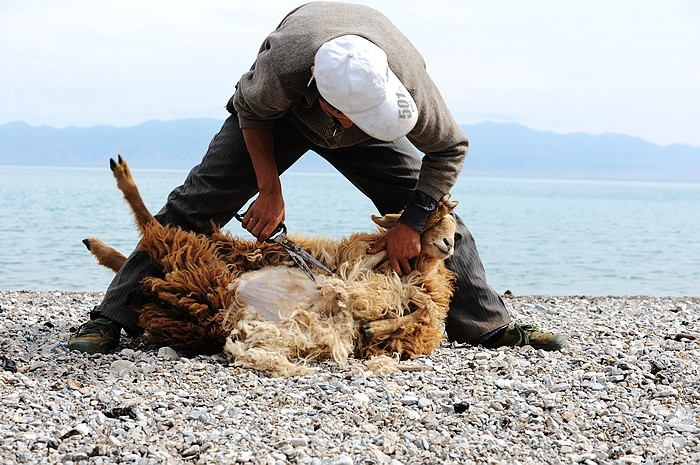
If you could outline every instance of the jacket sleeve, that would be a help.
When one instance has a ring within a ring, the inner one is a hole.
[[[464,165],[469,146],[469,141],[453,117],[432,79],[424,71],[415,87],[416,91],[412,92],[418,108],[419,116],[415,128],[406,136],[417,149],[424,153],[420,174],[416,189],[427,194],[434,199],[439,199],[445,194],[449,193],[456,181]]]

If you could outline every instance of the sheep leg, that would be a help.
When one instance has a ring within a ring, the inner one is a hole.
[[[152,222],[158,222],[151,214],[146,207],[144,203],[126,162],[122,158],[119,154],[117,162],[110,158],[110,167],[117,182],[117,186],[122,192],[125,199],[131,208],[135,218],[138,227],[143,235],[146,225]]]
[[[386,250],[383,250],[375,254],[367,254],[364,259],[363,263],[362,268],[369,269],[374,269],[378,266],[388,258],[388,254]]]
[[[107,245],[96,237],[91,237],[82,241],[88,249],[96,258],[99,264],[117,273],[127,258],[115,249]]]
[[[363,324],[362,328],[363,334],[367,341],[386,339],[394,334],[403,327],[425,323],[426,317],[424,310],[417,310],[409,314],[401,317],[374,321]]]

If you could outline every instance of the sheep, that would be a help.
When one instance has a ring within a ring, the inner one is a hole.
[[[213,233],[205,235],[158,223],[144,205],[126,162],[119,156],[117,162],[110,158],[110,165],[120,190],[133,211],[142,238],[139,245],[162,270],[162,275],[145,277],[142,282],[146,302],[138,310],[139,322],[150,342],[169,346],[187,353],[214,353],[222,351],[239,366],[264,371],[275,376],[290,376],[308,373],[307,361],[329,358],[342,365],[351,356],[370,358],[381,354],[397,355],[405,359],[429,353],[443,342],[445,320],[453,291],[454,275],[443,264],[453,253],[456,222],[451,212],[458,203],[445,196],[431,215],[421,235],[421,254],[412,262],[413,270],[400,278],[389,266],[386,251],[371,255],[366,253],[399,218],[399,214],[371,217],[378,227],[377,232],[358,232],[340,240],[290,234],[290,238],[329,268],[334,274],[316,273],[316,282],[311,281],[279,245],[238,238],[212,224]],[[117,272],[127,258],[94,236],[83,241],[100,264]]]

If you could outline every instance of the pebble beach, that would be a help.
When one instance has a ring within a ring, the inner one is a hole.
[[[102,297],[101,293],[68,292],[0,291],[0,464],[41,463],[84,464],[128,463],[133,464],[435,464],[687,464],[700,462],[700,298],[547,296],[505,296],[506,305],[517,320],[567,334],[570,343],[561,351],[551,353],[527,347],[491,350],[446,342],[430,355],[394,364],[391,371],[357,359],[343,367],[329,362],[314,363],[315,374],[284,379],[234,367],[223,355],[185,357],[169,348],[148,346],[139,338],[123,337],[115,354],[86,355],[69,351],[65,343]]]

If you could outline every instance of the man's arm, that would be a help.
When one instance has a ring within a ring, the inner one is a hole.
[[[285,220],[285,211],[281,185],[274,158],[273,143],[273,128],[249,127],[242,130],[255,172],[259,191],[259,195],[243,217],[243,226],[260,241],[267,239],[281,221]]]

